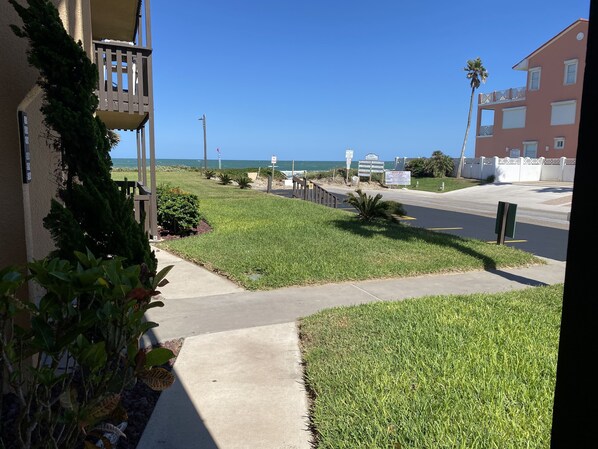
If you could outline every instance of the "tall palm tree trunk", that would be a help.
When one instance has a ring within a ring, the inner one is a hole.
[[[458,166],[456,178],[461,178],[462,169],[464,164],[464,158],[466,145],[471,122],[471,118],[472,112],[475,87],[472,87],[468,117],[466,130],[464,139],[461,151],[459,164]]]

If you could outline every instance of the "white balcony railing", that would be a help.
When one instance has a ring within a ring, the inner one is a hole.
[[[478,135],[479,137],[488,136],[492,136],[493,134],[493,125],[484,125],[479,127],[479,131]]]
[[[482,93],[479,96],[479,105],[499,103],[503,102],[516,101],[524,100],[526,96],[526,87],[518,87],[516,88],[511,88],[503,90],[491,92],[486,94]]]

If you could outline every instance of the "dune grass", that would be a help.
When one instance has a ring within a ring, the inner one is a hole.
[[[549,443],[563,287],[557,285],[490,295],[439,296],[327,310],[301,320],[300,329],[303,357],[306,364],[306,381],[313,397],[311,418],[318,441],[317,449],[378,449],[382,448],[431,449],[548,448]]]
[[[419,275],[431,273],[452,272],[519,266],[543,262],[529,253],[511,247],[501,246],[394,223],[365,224],[358,221],[355,215],[348,211],[329,208],[297,199],[283,198],[260,191],[240,189],[233,185],[220,185],[214,180],[207,180],[197,172],[159,172],[157,178],[158,184],[169,182],[199,196],[201,214],[214,230],[208,233],[177,240],[161,242],[159,246],[223,274],[247,289],[270,289],[288,286]],[[114,179],[135,179],[136,173],[114,172]]]

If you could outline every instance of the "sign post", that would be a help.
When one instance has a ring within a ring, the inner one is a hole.
[[[271,176],[268,188],[268,192],[270,191],[270,187],[273,185],[274,181],[274,173],[275,165],[277,161],[277,157],[274,155],[272,155],[271,158],[272,169]]]
[[[515,232],[516,212],[517,204],[505,202],[498,202],[497,216],[495,226],[495,231],[497,234],[497,245],[504,244],[505,236],[512,238],[514,238]]]
[[[346,160],[346,184],[348,184],[349,174],[351,163],[353,156],[353,151],[351,150],[346,150],[346,156],[345,154]]]

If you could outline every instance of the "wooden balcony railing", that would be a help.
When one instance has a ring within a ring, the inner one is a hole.
[[[149,221],[151,204],[150,200],[151,196],[151,191],[147,190],[142,184],[136,181],[131,181],[126,180],[122,181],[115,181],[115,182],[127,197],[133,197],[134,205],[134,214],[137,221],[143,225],[143,230],[150,233],[150,223]]]
[[[334,208],[337,208],[339,200],[335,195],[329,192],[316,183],[309,181],[305,178],[300,178],[295,176],[293,179],[293,198],[299,198],[319,204]],[[312,188],[309,187],[311,183]]]
[[[112,42],[94,41],[94,61],[97,65],[99,78],[98,86],[99,110],[119,112],[133,114],[145,114],[149,112],[149,95],[150,89],[148,77],[148,58],[151,53],[151,49],[125,44],[120,44]]]

